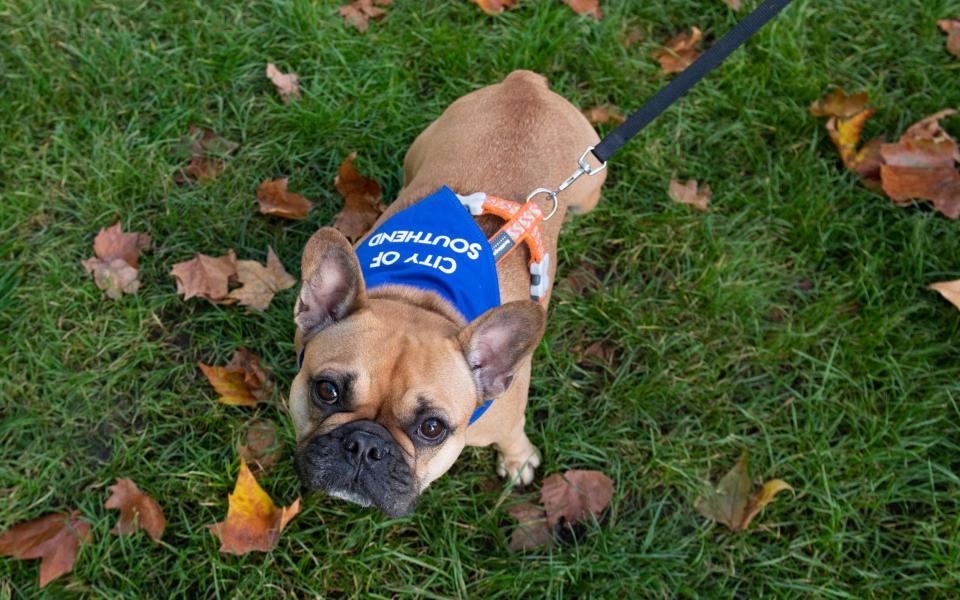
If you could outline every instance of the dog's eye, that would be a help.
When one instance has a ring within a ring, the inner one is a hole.
[[[331,405],[336,403],[339,399],[340,395],[339,390],[336,384],[328,380],[319,380],[314,383],[314,401],[326,405]]]
[[[430,418],[422,422],[419,427],[419,432],[422,437],[429,441],[436,441],[442,437],[446,430],[445,426],[438,419]]]

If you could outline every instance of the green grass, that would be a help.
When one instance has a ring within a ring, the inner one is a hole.
[[[396,520],[321,496],[310,496],[272,553],[222,557],[205,525],[222,519],[237,470],[234,444],[250,417],[281,420],[290,451],[290,423],[274,405],[251,410],[218,405],[195,362],[224,363],[239,344],[260,354],[279,382],[278,401],[295,372],[291,289],[280,294],[266,314],[178,299],[169,268],[199,252],[263,259],[270,244],[294,274],[305,239],[339,210],[333,179],[341,159],[356,149],[361,169],[383,183],[388,200],[400,187],[402,157],[415,136],[453,99],[522,67],[545,73],[556,91],[583,107],[610,102],[629,111],[666,82],[648,52],[679,29],[698,24],[710,43],[738,19],[720,0],[604,1],[605,20],[578,17],[558,0],[525,0],[501,17],[487,17],[465,0],[397,0],[365,36],[344,26],[332,1],[259,2],[12,0],[0,6],[0,490],[0,529],[54,510],[78,509],[95,525],[73,573],[37,593],[37,562],[0,559],[0,597],[298,597],[551,598],[696,597],[957,597],[960,589],[960,313],[925,287],[932,281],[960,278],[959,227],[923,205],[898,209],[844,172],[822,126],[805,108],[832,84],[869,92],[878,111],[865,134],[895,137],[910,123],[960,100],[960,63],[945,52],[935,19],[960,14],[960,6],[947,0],[796,2],[614,159],[599,208],[568,223],[559,251],[560,276],[584,260],[601,271],[604,289],[586,298],[558,291],[535,363],[527,430],[545,455],[544,475],[570,468],[602,469],[617,480],[617,493],[605,517],[551,551],[510,555],[508,505],[535,495],[510,493],[495,476],[491,450],[470,450],[423,497],[415,516]],[[779,496],[746,534],[731,534],[693,511],[704,480],[720,476],[746,449],[757,477],[786,479],[798,492]],[[126,229],[151,232],[157,248],[142,258],[141,292],[111,303],[81,268],[97,231],[120,217]],[[163,544],[109,535],[117,514],[101,507],[117,477],[129,477],[160,501],[170,521]],[[176,186],[177,142],[191,124],[205,125],[242,144],[222,176],[206,185]],[[318,205],[306,223],[259,216],[252,194],[260,180],[283,176]],[[714,207],[705,215],[667,200],[669,178],[696,178],[714,187]],[[267,61],[300,74],[305,97],[291,106],[280,103],[262,72]],[[619,359],[608,370],[580,367],[574,347],[598,340],[616,343]],[[279,504],[301,493],[289,459],[261,481]],[[620,42],[632,26],[645,36],[628,49]],[[960,134],[960,118],[946,124]]]

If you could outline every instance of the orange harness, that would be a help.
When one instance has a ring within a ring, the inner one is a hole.
[[[544,220],[543,211],[533,202],[522,203],[497,197],[480,192],[464,196],[457,194],[461,202],[473,216],[489,214],[505,219],[505,224],[489,240],[494,257],[498,264],[513,250],[521,244],[526,244],[530,251],[529,267],[531,276],[530,296],[533,301],[541,302],[545,296],[548,289],[550,256],[546,251],[543,243],[541,225]]]

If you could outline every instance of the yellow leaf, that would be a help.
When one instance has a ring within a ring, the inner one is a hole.
[[[753,519],[766,505],[770,503],[779,492],[786,490],[793,490],[792,486],[780,479],[776,479],[767,482],[753,495],[748,505],[742,520],[738,529],[742,530],[747,528]]]
[[[197,363],[199,367],[220,396],[219,400],[222,404],[248,406],[256,406],[257,400],[252,394],[245,380],[245,371],[239,368],[231,369],[226,367],[205,365],[202,361]]]
[[[742,520],[747,505],[751,490],[748,461],[747,455],[743,454],[733,468],[721,478],[713,493],[698,500],[695,507],[703,516],[727,525],[732,531],[737,531]]]

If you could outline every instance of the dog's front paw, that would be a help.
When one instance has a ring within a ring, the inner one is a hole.
[[[531,446],[531,452],[517,460],[512,457],[508,458],[501,453],[498,457],[497,470],[497,474],[501,477],[509,479],[511,485],[529,485],[533,481],[535,474],[535,469],[541,465],[541,457],[539,451],[535,448]]]

